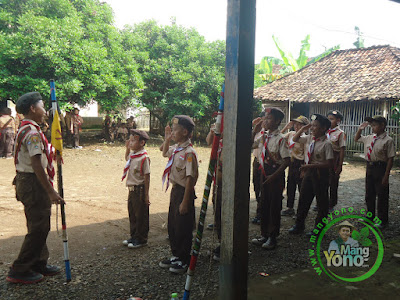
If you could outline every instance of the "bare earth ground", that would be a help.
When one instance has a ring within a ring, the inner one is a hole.
[[[159,260],[170,256],[166,225],[169,200],[169,192],[163,192],[161,186],[161,175],[166,163],[158,148],[160,141],[152,140],[147,147],[151,159],[150,222],[149,242],[147,247],[134,250],[125,248],[121,242],[128,237],[129,230],[127,214],[127,191],[121,177],[124,164],[124,148],[122,144],[106,145],[99,143],[83,144],[83,150],[64,150],[64,188],[73,282],[65,284],[64,274],[49,278],[36,285],[26,286],[9,284],[5,280],[8,269],[17,256],[26,231],[23,205],[15,200],[15,192],[11,184],[15,171],[12,160],[0,160],[0,299],[126,299],[131,295],[145,299],[168,299],[171,292],[178,292],[182,298],[186,275],[173,275],[158,267]],[[288,235],[287,231],[295,220],[283,216],[279,246],[276,250],[269,252],[249,244],[249,299],[266,299],[289,298],[316,298],[321,296],[317,288],[324,288],[326,298],[341,298],[346,295],[362,299],[383,295],[399,298],[400,288],[400,263],[392,258],[393,251],[400,252],[400,174],[394,170],[390,178],[390,226],[384,233],[386,250],[383,265],[371,279],[359,284],[341,285],[319,277],[312,271],[308,256],[308,241],[304,236],[294,237]],[[218,288],[218,264],[211,261],[205,250],[214,249],[216,240],[208,230],[204,235],[202,250],[192,287],[192,299],[202,299],[206,291],[209,299],[216,296]],[[344,166],[339,191],[339,208],[353,206],[358,209],[363,208],[365,166],[359,163],[351,163]],[[50,262],[63,267],[63,254],[62,241],[56,231],[56,208],[53,206],[52,229],[49,235]],[[204,147],[196,147],[200,164],[200,175],[196,191],[197,196],[196,205],[200,205],[203,191],[210,150]],[[259,234],[259,226],[249,224],[249,239]],[[256,205],[253,192],[251,190],[250,217],[254,216]],[[316,213],[310,211],[308,226],[310,230]],[[208,223],[212,222],[212,207],[208,208]],[[259,272],[267,272],[269,277],[260,277]]]

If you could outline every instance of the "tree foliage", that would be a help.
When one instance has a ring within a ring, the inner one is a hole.
[[[136,59],[141,66],[138,70],[142,75],[145,86],[139,99],[160,121],[163,126],[176,114],[187,114],[201,121],[211,119],[212,112],[218,108],[219,96],[224,79],[225,55],[225,43],[221,41],[208,42],[194,29],[188,29],[174,24],[166,26],[162,26],[153,21],[149,21],[130,27],[126,27],[123,33],[123,43],[126,49],[133,52]]]
[[[138,89],[144,87],[138,70],[138,65],[132,53],[123,48],[121,34],[113,25],[113,15],[110,6],[95,0],[18,0],[3,0],[0,5],[0,63],[2,67],[0,71],[0,99],[16,99],[22,94],[33,90],[38,91],[45,95],[49,95],[48,79],[55,79],[58,97],[61,101],[68,102],[86,103],[94,99],[105,109],[111,109],[124,104],[138,94]]]

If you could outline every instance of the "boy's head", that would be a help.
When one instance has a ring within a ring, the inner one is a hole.
[[[136,151],[137,151],[143,148],[149,138],[148,134],[144,131],[135,129],[131,129],[130,132],[130,149]]]
[[[329,119],[322,115],[318,114],[313,114],[311,117],[312,122],[311,123],[311,129],[313,136],[317,138],[323,136],[330,127],[331,125],[331,121],[330,123]]]
[[[365,120],[369,122],[373,133],[375,134],[379,134],[384,132],[386,128],[387,124],[387,122],[386,118],[380,115],[377,115],[373,117],[366,117]]]
[[[265,109],[264,126],[265,130],[274,130],[278,128],[280,124],[284,117],[284,114],[282,110],[278,108],[274,107],[269,107]]]
[[[195,125],[193,121],[189,116],[183,115],[177,115],[172,118],[172,139],[177,142],[183,142],[189,139],[190,138],[193,131]]]
[[[16,108],[17,112],[34,121],[39,124],[43,123],[46,112],[40,93],[36,92],[31,92],[21,96],[17,101]]]
[[[73,112],[74,112],[75,115],[78,115],[80,110],[78,109],[80,108],[74,108]]]
[[[293,126],[296,132],[301,129],[302,126],[307,125],[310,123],[308,119],[305,116],[301,115],[297,118],[290,120],[293,121]]]
[[[327,113],[327,117],[331,123],[331,128],[338,126],[343,119],[343,115],[337,110],[331,110]]]

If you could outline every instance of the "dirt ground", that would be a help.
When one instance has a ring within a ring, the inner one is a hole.
[[[73,281],[67,285],[63,283],[64,273],[32,287],[7,284],[4,279],[11,264],[17,256],[26,231],[25,219],[22,204],[15,200],[15,192],[11,182],[15,173],[13,160],[0,159],[0,299],[81,299],[126,299],[129,295],[140,296],[144,299],[167,299],[171,292],[179,292],[181,297],[186,276],[175,276],[160,271],[157,265],[159,259],[169,256],[169,248],[166,225],[169,200],[169,192],[165,193],[161,186],[161,178],[166,162],[158,149],[159,141],[150,141],[146,148],[151,159],[150,218],[150,229],[148,247],[132,250],[123,247],[121,242],[128,237],[129,231],[127,209],[127,189],[121,181],[122,170],[125,165],[123,144],[109,145],[99,143],[83,144],[83,149],[75,150],[65,148],[63,169],[64,175],[64,190]],[[295,221],[291,218],[282,218],[280,245],[276,252],[278,256],[273,260],[272,252],[263,251],[250,244],[249,275],[251,279],[250,286],[253,290],[251,299],[266,299],[275,297],[259,297],[256,292],[261,280],[267,285],[268,279],[260,279],[257,272],[266,271],[271,274],[279,274],[300,268],[310,267],[306,254],[297,255],[292,259],[287,259],[288,255],[297,251],[286,231]],[[351,163],[344,166],[339,191],[339,206],[363,207],[365,166],[359,163]],[[204,254],[203,265],[197,269],[193,287],[194,299],[200,299],[206,289],[210,295],[215,295],[218,287],[218,264],[208,265],[209,260]],[[390,216],[390,230],[385,237],[390,241],[399,239],[400,216],[400,174],[394,169],[390,178],[391,197]],[[63,266],[63,256],[62,241],[56,230],[56,223],[60,229],[61,220],[56,218],[56,207],[53,205],[52,228],[48,240],[50,255],[50,262]],[[196,147],[200,164],[200,175],[197,185],[197,209],[201,202],[210,151],[209,147]],[[211,249],[216,245],[212,233],[208,231],[205,236],[202,250]],[[251,190],[250,217],[254,216],[256,205],[254,194]],[[249,239],[259,234],[259,226],[250,224]],[[282,255],[290,262],[282,269],[277,263]],[[400,292],[397,278],[397,284],[392,291]],[[207,217],[210,224],[212,208]],[[313,219],[314,214],[310,213],[309,219]],[[205,274],[212,274],[200,279]]]

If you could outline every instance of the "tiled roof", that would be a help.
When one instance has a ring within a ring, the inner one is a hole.
[[[254,91],[254,98],[266,101],[285,101],[290,100],[296,102],[341,102],[357,100],[400,99],[400,49],[389,46],[373,46],[373,47],[358,49],[338,50],[334,52],[322,59],[297,71],[259,88]]]

